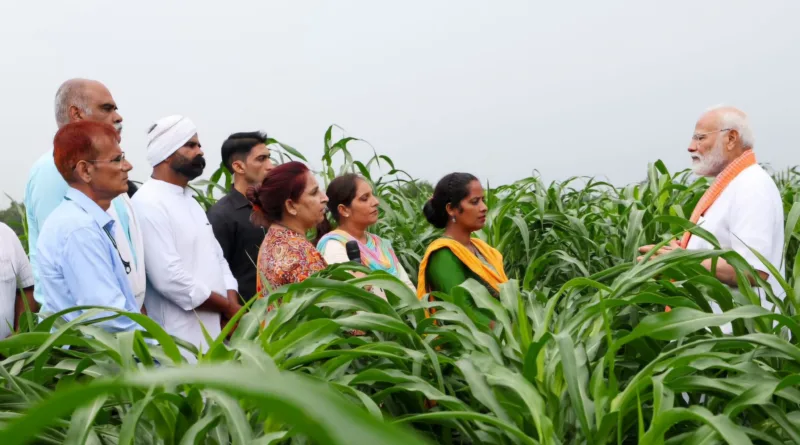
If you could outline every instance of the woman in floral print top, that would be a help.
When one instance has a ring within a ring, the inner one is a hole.
[[[259,250],[257,265],[258,272],[257,287],[260,296],[268,295],[275,288],[285,285],[300,282],[317,272],[327,267],[326,262],[312,244],[306,239],[305,234],[324,219],[328,199],[307,167],[299,162],[290,162],[279,166],[269,172],[260,186],[250,188],[246,194],[253,207],[252,222],[269,229]],[[262,283],[264,277],[268,283]]]
[[[272,224],[268,230],[259,252],[258,259],[258,270],[268,282],[269,286],[274,289],[283,285],[300,282],[317,272],[327,267],[325,260],[312,244],[307,240],[305,236],[282,225]]]

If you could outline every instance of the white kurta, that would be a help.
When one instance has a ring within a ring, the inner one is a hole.
[[[203,351],[208,347],[202,332],[201,323],[212,338],[216,338],[220,333],[220,313],[196,309],[208,299],[212,291],[226,297],[227,290],[237,290],[238,284],[230,270],[204,211],[192,196],[192,190],[150,178],[141,188],[132,199],[140,223],[146,252],[147,284],[145,304],[149,316],[162,326],[169,334],[195,344]]]
[[[769,274],[768,281],[777,297],[782,299],[785,295],[777,280],[751,250],[755,250],[764,257],[784,275],[785,266],[783,262],[784,232],[784,216],[782,202],[779,191],[774,181],[766,171],[757,164],[747,168],[733,179],[699,221],[698,225],[714,235],[722,248],[736,251],[755,269]],[[712,245],[698,236],[692,236],[686,249],[713,249]],[[758,289],[764,307],[771,310],[773,305],[767,300],[763,291]],[[714,311],[720,313],[720,308],[715,304],[711,304]]]
[[[15,313],[16,293],[21,288],[27,288],[34,285],[32,270],[26,254],[15,232],[4,223],[0,223],[0,341],[10,335],[15,321]]]

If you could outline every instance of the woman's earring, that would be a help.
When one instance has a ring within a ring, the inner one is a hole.
[[[456,221],[456,219],[454,215],[452,218],[452,222],[455,223]]]

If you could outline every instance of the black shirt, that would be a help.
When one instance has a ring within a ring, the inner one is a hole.
[[[265,230],[251,223],[250,219],[252,207],[249,201],[236,189],[232,188],[230,192],[211,207],[207,214],[215,235],[221,247],[232,273],[238,282],[238,290],[241,296],[248,300],[256,294],[257,257],[260,246],[265,236]]]

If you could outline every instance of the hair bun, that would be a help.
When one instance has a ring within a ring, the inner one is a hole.
[[[426,219],[429,223],[435,227],[440,229],[445,227],[447,223],[447,215],[445,210],[444,212],[444,207],[438,208],[433,204],[433,198],[430,198],[425,204],[423,208],[423,213]]]

